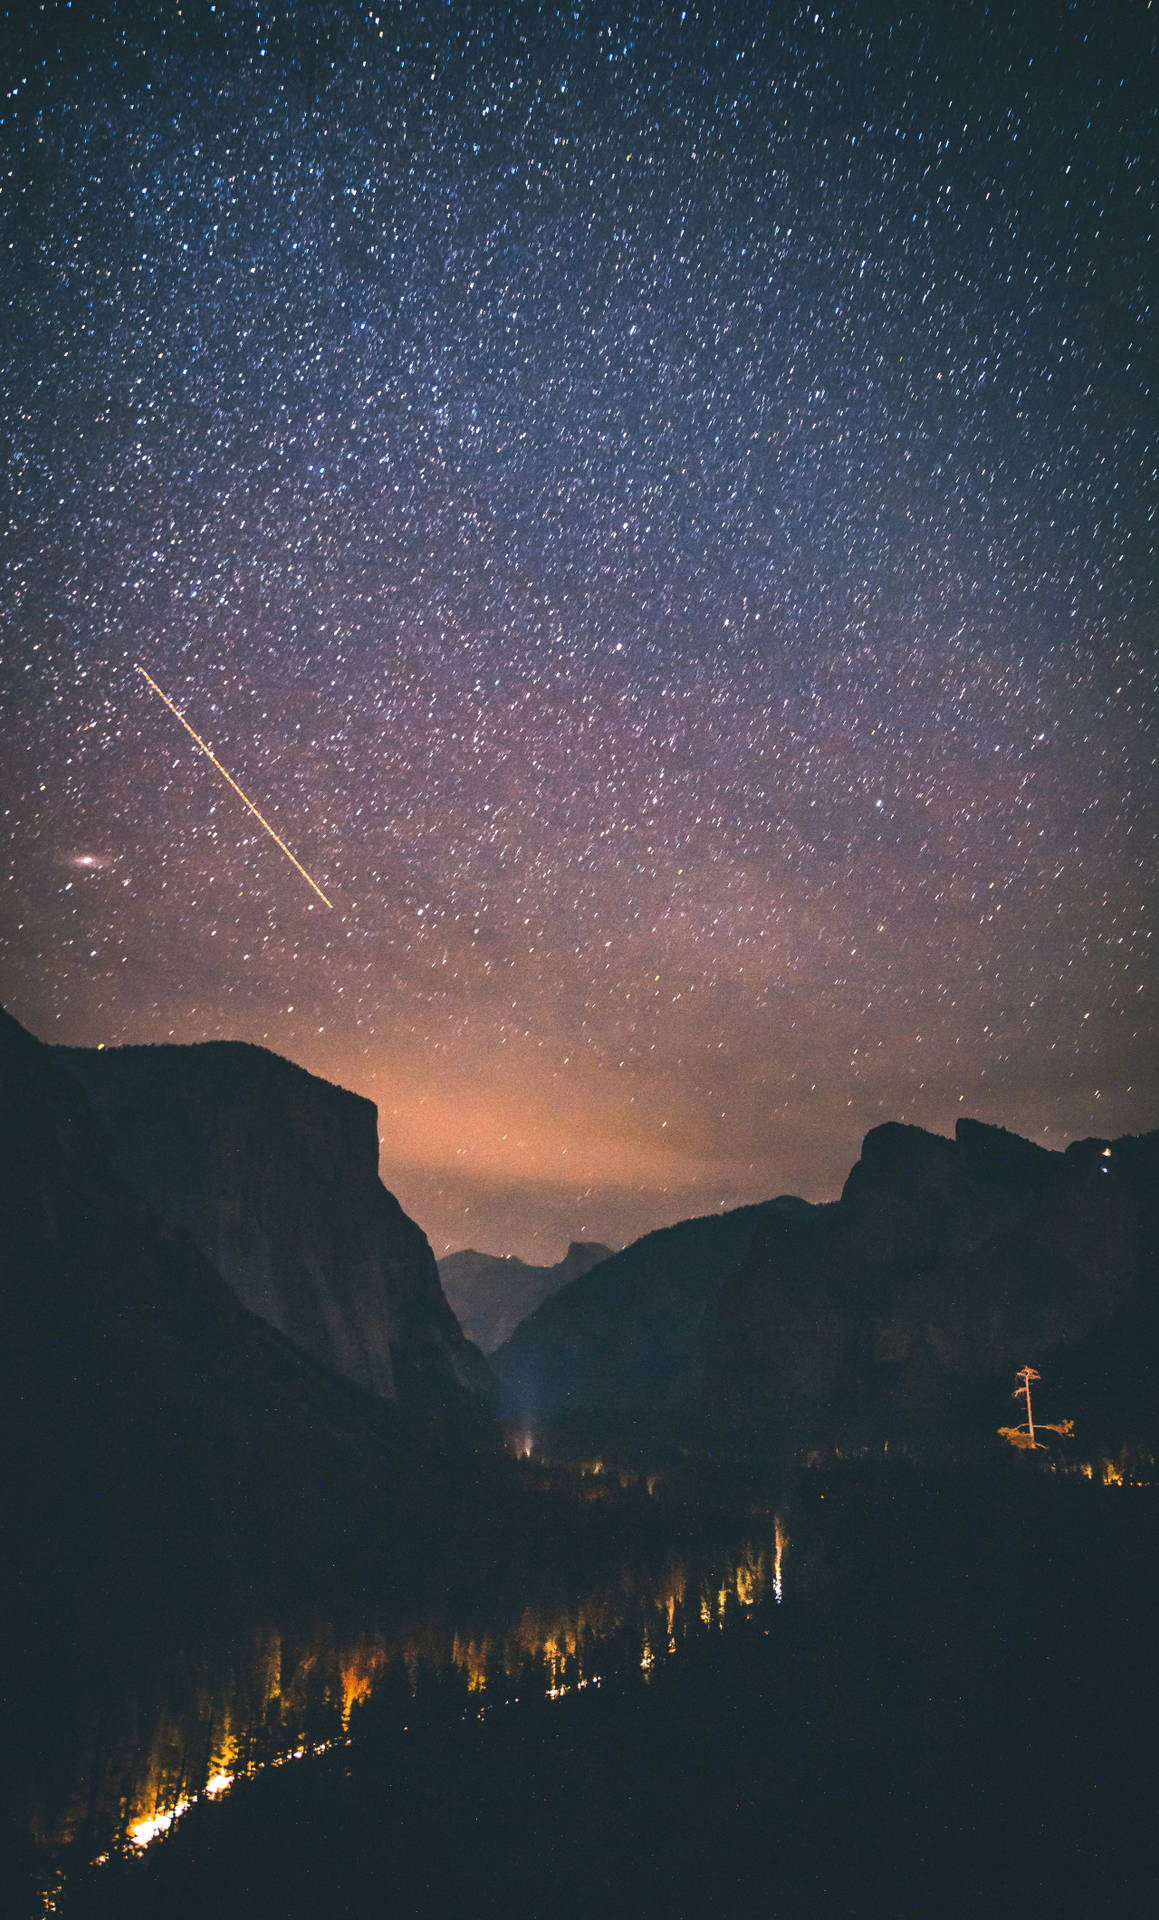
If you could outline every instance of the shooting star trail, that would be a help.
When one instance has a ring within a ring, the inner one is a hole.
[[[180,722],[196,744],[239,797],[280,849],[327,907],[332,909],[333,904],[270,824],[186,719],[175,704],[143,667],[137,664],[136,669]]]

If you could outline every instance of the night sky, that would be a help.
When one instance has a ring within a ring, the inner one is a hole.
[[[32,7],[6,15],[2,203],[6,464],[0,652],[5,877],[0,999],[42,1038],[80,1044],[233,1038],[260,1042],[378,1102],[385,1178],[442,1251],[466,1243],[547,1261],[580,1234],[617,1243],[670,1220],[786,1191],[834,1197],[868,1126],[895,1117],[947,1131],[960,1113],[1004,1123],[1050,1145],[1159,1124],[1154,997],[1156,802],[1155,10],[1142,4],[597,7],[283,5]],[[135,671],[140,662],[176,702],[335,904],[326,909]]]

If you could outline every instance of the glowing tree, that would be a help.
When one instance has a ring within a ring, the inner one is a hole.
[[[1036,1370],[1025,1365],[1016,1376],[1017,1384],[1012,1397],[1025,1400],[1027,1417],[1025,1424],[1017,1427],[1005,1427],[998,1429],[998,1433],[1013,1447],[1024,1450],[1045,1450],[1036,1439],[1031,1397],[1031,1382],[1039,1380],[1041,1376]],[[1040,1423],[1038,1431],[1050,1431],[1066,1437],[1073,1433],[1073,1420],[1068,1419],[1057,1423]]]
[[[1016,1388],[1012,1397],[1024,1397],[1026,1402],[1028,1431],[1031,1445],[1035,1445],[1033,1418],[1031,1398],[1031,1380],[1040,1380],[1040,1373],[1028,1366],[1024,1366],[1016,1376],[1021,1385]]]

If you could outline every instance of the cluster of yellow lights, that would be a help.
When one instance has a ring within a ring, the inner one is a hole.
[[[784,1561],[790,1541],[780,1514],[775,1517],[774,1537],[773,1590],[776,1602],[779,1606],[783,1601],[783,1569]]]
[[[1072,1472],[1090,1481],[1097,1479],[1102,1486],[1108,1488],[1147,1488],[1157,1483],[1143,1469],[1154,1468],[1154,1461],[1145,1455],[1137,1462],[1134,1470],[1128,1471],[1125,1465],[1104,1457],[1094,1461],[1083,1461],[1070,1468],[1061,1468],[1062,1472]]]
[[[150,1784],[139,1791],[136,1809],[125,1829],[126,1844],[138,1852],[152,1845],[201,1799],[221,1797],[240,1781],[270,1766],[284,1765],[347,1743],[353,1709],[368,1698],[387,1667],[401,1663],[415,1689],[422,1668],[447,1662],[465,1676],[469,1692],[478,1699],[500,1680],[515,1681],[531,1658],[542,1665],[545,1698],[552,1700],[601,1684],[604,1677],[594,1666],[595,1648],[621,1633],[642,1601],[645,1614],[639,1666],[645,1674],[678,1652],[680,1624],[687,1601],[706,1625],[721,1627],[731,1606],[751,1609],[766,1591],[780,1592],[781,1567],[786,1541],[779,1522],[774,1556],[766,1549],[749,1549],[725,1574],[690,1593],[686,1568],[675,1562],[652,1592],[639,1593],[629,1584],[587,1597],[559,1615],[528,1608],[509,1633],[497,1637],[454,1635],[449,1643],[430,1631],[392,1650],[382,1638],[372,1638],[344,1650],[327,1650],[322,1641],[290,1660],[277,1632],[265,1636],[257,1652],[258,1693],[267,1705],[260,1729],[268,1734],[279,1722],[288,1736],[284,1750],[264,1762],[249,1758],[253,1746],[242,1724],[223,1714],[207,1781],[196,1793],[173,1777],[164,1753],[185,1747],[172,1726],[159,1729],[156,1753],[150,1764]],[[321,1663],[332,1672],[329,1693],[341,1716],[341,1736],[314,1744],[290,1728],[302,1726]]]

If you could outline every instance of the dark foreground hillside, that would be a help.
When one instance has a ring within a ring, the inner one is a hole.
[[[947,1480],[908,1468],[855,1467],[806,1480],[795,1501],[784,1605],[762,1607],[730,1634],[705,1629],[670,1666],[616,1688],[496,1710],[480,1720],[453,1687],[366,1708],[353,1753],[273,1774],[194,1814],[140,1864],[100,1870],[69,1904],[71,1920],[279,1916],[283,1920],[341,1920],[361,1914],[534,1916],[695,1915],[963,1920],[994,1913],[1132,1920],[1150,1913],[1156,1862],[1154,1597],[1159,1570],[1155,1493],[1053,1480],[1025,1461]]]

